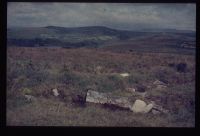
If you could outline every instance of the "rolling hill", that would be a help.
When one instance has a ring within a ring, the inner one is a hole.
[[[176,52],[181,50],[185,51],[194,52],[195,47],[196,33],[193,31],[182,30],[166,29],[149,29],[133,31],[121,30],[112,29],[107,27],[101,26],[76,27],[69,28],[65,27],[51,26],[47,26],[45,27],[41,27],[7,28],[7,42],[8,46],[36,47],[55,47],[74,48],[85,47],[94,48],[98,48],[111,50],[130,51],[134,50],[139,51],[172,51]]]

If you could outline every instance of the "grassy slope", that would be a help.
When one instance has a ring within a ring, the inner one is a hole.
[[[194,126],[194,104],[195,90],[194,86],[195,82],[195,57],[191,55],[165,54],[159,53],[116,53],[107,51],[103,51],[91,49],[84,49],[40,48],[25,48],[9,47],[7,61],[7,117],[7,125],[62,125],[67,126],[71,125],[86,126],[138,126],[142,127],[147,126]],[[122,95],[131,96],[131,94],[125,92],[125,88],[141,84],[148,85],[157,79],[169,81],[169,87],[165,90],[147,90],[149,94],[147,98],[155,101],[171,111],[168,115],[154,115],[150,114],[146,115],[137,114],[127,111],[107,108],[103,106],[95,104],[90,104],[82,105],[76,102],[76,95],[84,96],[87,88],[93,88],[99,91],[106,92],[111,92]],[[181,62],[187,63],[187,73],[178,73],[175,68],[167,66],[170,63],[177,64]],[[24,88],[28,88],[31,95],[35,96],[38,100],[29,104],[22,98]],[[55,87],[62,91],[64,98],[55,98],[50,94],[50,90]],[[128,78],[124,79],[111,74],[122,72],[128,72],[132,75]]]

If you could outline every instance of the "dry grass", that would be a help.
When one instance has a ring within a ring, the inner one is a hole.
[[[26,48],[8,47],[7,68],[7,125],[34,125],[79,126],[119,126],[140,127],[153,126],[162,127],[182,127],[180,126],[190,127],[194,126],[195,100],[195,90],[194,86],[195,82],[195,56],[188,55],[153,53],[117,53],[92,49],[85,49],[81,48],[77,49],[47,48]],[[145,85],[152,84],[156,79],[168,81],[169,87],[164,90],[157,90],[153,89],[147,90],[149,94],[146,99],[153,100],[170,110],[169,115],[156,115],[150,114],[144,115],[122,110],[114,110],[95,104],[88,104],[84,105],[78,104],[73,100],[77,98],[77,95],[84,96],[86,92],[87,88],[93,88],[99,91],[106,92],[111,92],[122,95],[132,95],[124,91],[128,87],[133,87],[141,84]],[[37,101],[28,104],[23,98],[23,91],[24,87],[30,89],[29,93],[37,98]],[[185,74],[177,71],[176,67],[169,67],[170,62],[176,65],[180,63],[185,63],[187,67]],[[62,97],[54,98],[51,94],[52,88],[58,88],[62,93]],[[131,76],[127,78],[121,78],[115,74],[123,72],[128,72]]]

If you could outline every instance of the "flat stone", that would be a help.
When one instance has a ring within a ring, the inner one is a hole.
[[[103,104],[110,104],[118,106],[124,108],[131,108],[132,104],[131,103],[128,99],[127,97],[115,97],[110,94],[106,93],[101,93],[96,91],[90,90],[88,90],[86,98],[86,102],[89,102]]]

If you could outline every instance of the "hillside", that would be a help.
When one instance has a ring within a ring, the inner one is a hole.
[[[71,28],[52,26],[46,26],[48,27],[11,28],[7,28],[7,42],[8,46],[36,47],[53,47],[76,48],[82,47],[93,48],[101,48],[111,50],[132,51],[148,51],[152,52],[153,51],[157,52],[159,50],[165,50],[162,52],[183,52],[189,54],[194,54],[196,45],[195,42],[196,36],[195,32],[191,31],[171,30],[166,29],[150,30],[145,30],[129,31],[112,29],[107,27],[100,26],[96,26],[80,27]],[[185,46],[182,46],[184,42]],[[190,48],[188,48],[188,44]]]

